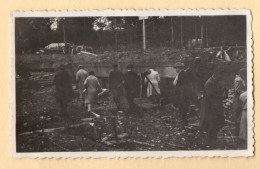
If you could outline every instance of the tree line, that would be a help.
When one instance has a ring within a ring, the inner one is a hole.
[[[77,17],[55,18],[37,18],[28,17],[24,18],[15,18],[15,45],[17,54],[20,54],[24,52],[29,52],[33,53],[51,43],[72,43],[78,45],[83,45],[90,46],[102,52],[103,49],[119,50],[122,48],[128,50],[139,48],[142,49],[142,27],[143,21],[136,17]],[[188,48],[192,39],[203,39],[203,47],[233,46],[232,45],[246,46],[246,16],[168,16],[164,17],[152,16],[145,20],[146,43],[148,48],[159,47]]]

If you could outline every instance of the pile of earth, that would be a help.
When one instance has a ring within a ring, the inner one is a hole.
[[[205,60],[209,60],[214,59],[219,49],[214,48],[198,49],[186,50],[188,49],[178,49],[163,47],[159,47],[157,48],[149,48],[144,52],[141,50],[125,50],[117,51],[113,50],[105,51],[101,54],[83,53],[70,55],[58,54],[60,53],[45,55],[47,54],[37,55],[22,55],[16,56],[17,62],[22,61],[25,63],[39,62],[44,63],[44,62],[51,63],[67,64],[70,63],[107,63],[130,62],[156,62],[183,61],[188,59],[192,59],[196,57],[200,57]],[[232,59],[232,61],[238,62],[245,61],[245,57],[240,57],[238,58],[234,57],[234,51],[230,51],[229,55]],[[240,50],[238,55],[245,56],[245,50]]]

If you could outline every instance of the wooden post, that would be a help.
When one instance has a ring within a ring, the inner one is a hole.
[[[201,47],[202,49],[204,45],[203,46],[204,42],[204,33],[203,35],[204,31],[203,24],[201,24],[201,38],[202,42]]]
[[[205,34],[206,38],[206,46],[208,49],[208,29],[207,24],[205,30],[206,28],[206,36]]]
[[[174,36],[173,23],[172,16],[171,19],[171,43],[172,49],[174,46]]]
[[[209,45],[208,42],[208,16],[206,19],[206,29],[205,27],[206,31],[206,36],[205,34],[206,38],[206,45],[207,49]]]
[[[142,74],[140,72],[140,97],[142,100],[142,90],[143,92],[142,85]]]
[[[64,25],[64,22],[62,26],[63,30],[63,38],[65,46],[64,47],[64,52],[66,55],[67,51],[67,46],[66,37],[66,33]]]
[[[146,49],[146,39],[145,26],[145,19],[143,19],[143,49],[144,53]]]
[[[182,22],[182,18],[179,19],[181,19],[180,22],[181,35],[180,35],[181,37],[180,42],[181,40],[180,44],[181,42],[181,49],[183,46],[183,29]]]
[[[195,20],[194,23],[194,27],[195,35],[195,39],[198,39],[197,30],[197,20]],[[196,17],[195,19],[197,19]]]
[[[118,44],[117,31],[116,29],[117,25],[117,20],[115,16],[114,20],[115,24],[114,26],[115,36],[115,45],[117,51],[118,49]]]

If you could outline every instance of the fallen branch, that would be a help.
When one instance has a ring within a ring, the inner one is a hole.
[[[26,132],[19,134],[21,136],[28,135],[36,133],[48,133],[56,131],[60,131],[65,129],[68,127],[60,127],[56,128],[42,129],[38,130],[29,132]],[[88,125],[88,124],[92,126],[94,126],[90,124],[93,124],[88,122],[84,122],[82,123],[69,125],[68,128],[74,128],[79,127],[84,125]]]
[[[226,122],[231,124],[235,124],[236,123],[229,120],[225,119]]]
[[[137,144],[147,146],[155,147],[155,145],[153,144],[142,142],[134,140],[128,140],[128,142]]]
[[[186,148],[184,146],[178,145],[172,143],[168,143],[168,145],[180,148]]]

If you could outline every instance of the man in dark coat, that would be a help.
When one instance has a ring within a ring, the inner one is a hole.
[[[113,70],[110,72],[109,77],[109,83],[108,83],[110,91],[112,92],[112,95],[115,103],[117,107],[117,110],[119,110],[121,109],[120,102],[120,98],[123,94],[123,84],[124,80],[122,72],[118,70],[118,65],[116,64],[114,65],[113,66]]]
[[[65,66],[63,65],[61,65],[59,71],[57,71],[54,77],[53,81],[56,87],[56,94],[55,92],[56,100],[59,104],[60,103],[62,113],[65,115],[67,115],[67,103],[71,101],[72,99],[72,87],[71,78],[68,72],[68,71],[65,70]]]
[[[202,106],[201,110],[200,121],[200,129],[207,131],[208,135],[208,142],[210,146],[215,147],[216,144],[218,131],[223,127],[225,121],[224,117],[223,106],[222,99],[223,101],[223,94],[222,89],[219,83],[219,79],[220,80],[222,75],[220,71],[219,70],[215,70],[213,74],[206,82],[204,86],[204,93]]]
[[[127,72],[124,76],[125,82],[125,92],[126,96],[129,106],[129,112],[133,112],[135,110],[136,106],[134,102],[134,97],[138,96],[139,78],[136,72],[133,71],[133,65],[129,64],[128,66],[127,64]]]
[[[181,119],[183,124],[186,124],[187,120],[187,113],[189,109],[190,105],[190,95],[192,91],[191,87],[190,86],[190,80],[188,75],[184,70],[184,64],[180,62],[177,62],[174,67],[175,67],[177,73],[178,73],[173,82],[174,88],[174,98],[175,104],[179,109],[179,116]]]

